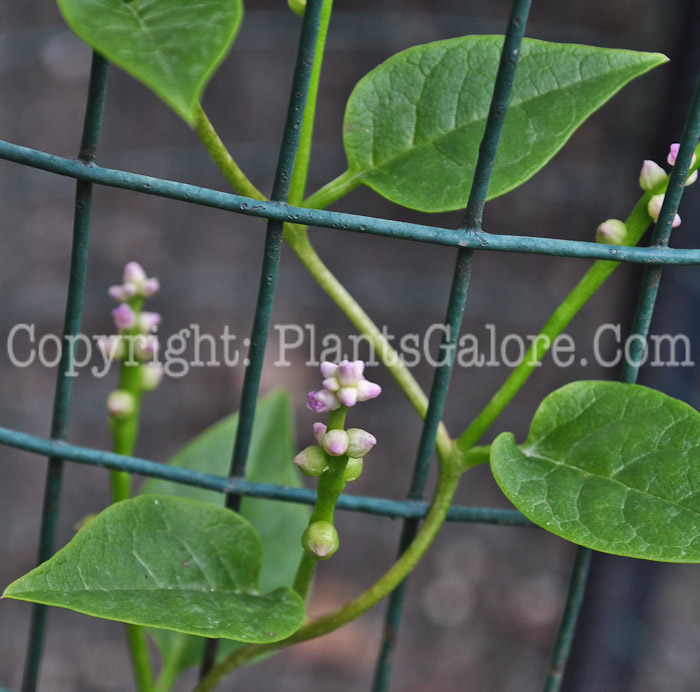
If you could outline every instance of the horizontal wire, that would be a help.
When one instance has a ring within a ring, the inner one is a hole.
[[[125,471],[131,473],[170,481],[228,494],[236,494],[257,498],[279,500],[311,505],[315,503],[317,492],[307,489],[252,482],[237,478],[228,478],[147,460],[45,439],[0,426],[0,444],[41,455],[59,457],[67,461]],[[342,494],[337,504],[338,508],[394,518],[424,518],[429,511],[430,503],[419,501],[396,501],[380,498]],[[453,506],[448,513],[448,520],[454,521],[519,526],[534,526],[520,512],[513,510],[462,506]]]
[[[416,241],[446,246],[480,250],[561,256],[645,264],[678,265],[700,265],[700,249],[682,249],[614,246],[592,242],[524,236],[489,234],[480,229],[468,231],[398,221],[360,215],[290,206],[280,202],[263,202],[234,194],[164,179],[107,168],[57,156],[0,140],[0,158],[31,167],[97,184],[164,197],[262,218]]]

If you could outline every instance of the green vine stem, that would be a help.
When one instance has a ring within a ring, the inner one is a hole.
[[[463,455],[480,439],[514,397],[527,380],[549,349],[555,338],[561,334],[575,316],[619,265],[620,262],[597,260],[549,318],[519,364],[513,370],[505,382],[488,403],[456,441],[456,445]],[[653,195],[664,193],[668,184],[668,178],[642,195],[625,222],[628,234],[628,245],[637,245],[652,221],[646,208]],[[691,173],[700,166],[699,162],[690,168]],[[700,156],[700,144],[695,151],[696,156]],[[476,464],[483,457],[472,457]],[[464,464],[475,465],[465,459]]]
[[[132,456],[138,432],[138,421],[142,391],[139,379],[139,363],[131,363],[127,360],[121,366],[119,382],[119,389],[130,393],[134,401],[134,411],[128,416],[122,419],[111,419],[110,424],[113,440],[113,451],[121,455]],[[145,632],[142,627],[126,623],[126,637],[138,692],[151,692],[153,687],[153,677]],[[131,476],[125,472],[110,471],[111,499],[113,504],[131,498]]]
[[[195,689],[195,692],[211,692],[225,676],[241,665],[265,652],[285,647],[324,635],[355,619],[378,603],[402,582],[420,560],[432,543],[444,521],[455,493],[460,475],[453,467],[441,464],[438,483],[430,510],[421,528],[407,549],[385,574],[367,590],[335,612],[309,621],[288,639],[272,644],[250,645],[239,648],[214,667]]]
[[[428,398],[396,351],[389,343],[369,316],[326,266],[314,249],[304,227],[295,226],[285,229],[285,239],[303,265],[324,291],[335,303],[360,333],[366,337],[369,343],[421,418],[425,417],[428,406]],[[436,447],[440,460],[448,464],[454,455],[454,445],[443,423],[439,424]]]
[[[360,182],[359,177],[348,170],[319,189],[303,202],[303,206],[316,209],[323,209],[344,196],[359,186]]]

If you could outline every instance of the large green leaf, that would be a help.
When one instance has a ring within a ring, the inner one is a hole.
[[[492,444],[491,463],[494,477],[505,494],[522,513],[538,525],[575,543],[604,552],[633,557],[672,562],[700,563],[700,414],[683,402],[642,386],[610,382],[583,381],[567,385],[546,397],[535,414],[527,441],[518,448],[511,433],[502,433]]]
[[[292,586],[302,551],[300,538],[307,524],[310,510],[304,505],[267,500],[243,498],[239,513],[250,522],[260,537],[263,547],[263,564],[260,576],[260,588],[266,592],[279,586]],[[285,390],[276,390],[262,397],[258,403],[246,470],[246,480],[295,487],[302,486],[301,475],[292,460],[296,452],[291,402]],[[169,465],[225,476],[229,473],[233,445],[238,423],[238,413],[221,420],[194,438],[169,461]],[[153,630],[151,633],[163,657],[163,665],[173,677],[189,667],[200,665],[204,639],[165,630]],[[143,484],[141,492],[183,496],[209,501],[220,505],[224,505],[224,496],[220,493],[158,479],[150,479]],[[223,641],[219,648],[219,657],[225,656],[239,645],[234,641]]]
[[[78,36],[110,61],[124,69],[151,89],[189,123],[193,123],[196,107],[206,84],[229,50],[239,27],[242,15],[242,0],[105,0],[58,0],[58,5],[67,23]]]
[[[342,181],[349,187],[362,182],[394,202],[417,210],[434,212],[454,210],[466,205],[477,156],[478,146],[485,127],[503,39],[499,36],[469,36],[412,47],[390,58],[359,81],[349,99],[345,113],[344,141],[349,167]],[[664,55],[528,40],[524,42],[488,198],[504,194],[529,179],[550,160],[582,122],[628,82],[667,60]]]
[[[288,637],[302,624],[305,605],[297,594],[284,587],[263,595],[258,589],[258,577],[262,560],[262,549],[258,538],[248,522],[229,510],[201,501],[164,496],[146,495],[112,505],[98,515],[52,558],[7,587],[5,597],[68,608],[89,615],[145,626],[171,629],[187,633],[255,643],[272,642]]]

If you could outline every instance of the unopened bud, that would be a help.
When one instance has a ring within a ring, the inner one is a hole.
[[[339,546],[339,540],[337,532],[334,526],[330,522],[324,521],[315,521],[308,526],[302,537],[302,544],[305,550],[311,553],[320,559],[327,559],[336,552]]]
[[[157,327],[161,322],[162,318],[160,314],[155,312],[147,312],[145,311],[140,313],[138,320],[139,331],[143,333],[148,333]]]
[[[136,405],[133,395],[129,392],[124,390],[115,390],[108,396],[107,403],[107,408],[110,415],[114,418],[120,420],[126,418],[134,413]]]
[[[605,244],[618,245],[626,245],[628,235],[626,226],[622,221],[615,219],[609,219],[598,226],[596,233],[596,242]]]
[[[140,284],[146,280],[147,278],[146,272],[138,262],[133,261],[127,263],[124,268],[123,275],[123,280],[125,284],[129,283]]]
[[[327,426],[320,422],[315,422],[313,425],[313,433],[316,440],[319,445],[321,445],[325,434],[327,430]]]
[[[143,391],[153,391],[158,387],[163,378],[164,370],[160,363],[150,363],[139,366],[139,379],[141,387]]]
[[[642,167],[639,180],[640,187],[646,191],[650,190],[667,178],[667,174],[663,168],[653,161],[649,160],[645,160]]]
[[[649,202],[647,209],[650,217],[656,222],[658,219],[664,201],[664,197],[663,193],[658,195],[654,195]],[[675,228],[680,225],[681,221],[679,214],[675,214],[674,220],[671,227]]]
[[[373,435],[364,430],[357,428],[347,429],[348,441],[347,453],[349,457],[356,458],[363,458],[376,444],[377,440]]]
[[[136,317],[132,308],[127,303],[123,303],[112,311],[112,315],[115,325],[120,329],[129,329],[136,325]]]
[[[291,10],[300,17],[304,17],[306,6],[306,0],[288,0],[288,5]]]
[[[322,446],[329,455],[338,457],[346,453],[349,444],[348,435],[344,430],[337,429],[328,431],[323,437]]]
[[[346,466],[344,478],[346,482],[352,482],[356,480],[361,476],[363,469],[363,459],[350,457]]]
[[[300,469],[303,474],[313,477],[319,477],[328,467],[326,455],[323,449],[319,445],[314,445],[306,448],[296,455],[293,461],[296,466]]]

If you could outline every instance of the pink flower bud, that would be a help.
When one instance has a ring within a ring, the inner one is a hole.
[[[123,303],[112,311],[112,316],[117,327],[123,330],[132,328],[136,322],[136,317],[134,312],[128,304]]]
[[[669,149],[669,153],[667,157],[667,161],[671,166],[675,165],[679,151],[680,147],[680,143],[672,143]],[[696,161],[696,157],[693,153],[690,166],[693,166]]]
[[[698,170],[694,170],[688,177],[684,185],[687,186],[692,185],[697,180],[698,176]]]
[[[320,389],[322,390],[309,392],[307,407],[312,410],[318,413],[333,411],[340,407],[340,403],[334,393],[325,389]]]
[[[654,195],[649,202],[647,207],[649,216],[657,223],[664,199],[663,193],[658,195]],[[675,214],[674,220],[672,224],[673,229],[677,227],[682,223],[679,215]]]
[[[353,406],[357,403],[358,399],[358,391],[357,387],[350,386],[346,387],[343,387],[338,391],[336,395],[339,401],[345,406],[349,407]]]
[[[598,226],[596,234],[596,242],[605,244],[620,245],[626,245],[628,233],[626,226],[622,221],[615,219],[609,219]]]
[[[147,392],[155,390],[159,385],[162,380],[164,372],[162,365],[159,363],[150,363],[139,366],[139,379],[142,390]]]
[[[327,429],[326,425],[320,422],[315,422],[313,425],[313,433],[316,440],[319,445],[321,445],[322,441]]]
[[[159,313],[151,312],[144,312],[146,311],[140,313],[138,320],[138,324],[139,330],[143,333],[147,333],[151,331],[161,323],[162,318]]]
[[[667,175],[663,168],[651,160],[645,160],[642,167],[639,180],[640,187],[646,191],[650,190],[667,178]]]
[[[375,398],[381,394],[381,387],[377,384],[364,379],[362,379],[357,386],[358,401],[364,401]]]
[[[148,335],[138,334],[133,337],[134,352],[137,357],[142,360],[148,360],[157,356],[159,345],[158,337],[154,335]]]
[[[147,278],[143,283],[142,289],[142,293],[146,298],[151,296],[160,290],[160,286],[158,278]]]
[[[143,283],[147,278],[146,273],[140,264],[134,261],[125,264],[123,275],[123,280],[125,284],[132,283],[139,285]]]
[[[327,391],[336,392],[340,389],[340,385],[336,377],[330,377],[323,380],[322,384],[323,388],[329,390]]]
[[[327,361],[321,362],[320,369],[321,373],[324,378],[329,378],[335,376],[336,371],[338,366],[337,365]]]
[[[316,477],[320,476],[328,467],[326,455],[323,449],[319,445],[314,445],[306,448],[296,455],[293,461],[296,466],[307,476]]]
[[[344,430],[336,429],[326,432],[323,438],[322,446],[329,455],[337,457],[344,455],[348,447],[348,435]]]
[[[349,458],[346,467],[345,471],[344,478],[346,482],[352,482],[356,480],[361,476],[363,469],[363,459],[359,458]]]
[[[359,361],[352,362],[345,360],[340,362],[336,373],[337,379],[341,387],[351,387],[356,386],[362,376],[364,365]],[[359,362],[363,366],[361,367],[357,366]]]
[[[123,338],[118,335],[113,335],[109,336],[103,336],[98,338],[97,343],[98,348],[105,358],[112,360],[121,360],[125,354],[125,346]]]
[[[114,285],[108,288],[108,295],[116,301],[119,302],[125,302],[130,297],[126,295],[124,290],[124,286],[120,285]]]
[[[357,428],[351,428],[347,430],[348,442],[347,453],[349,457],[356,458],[363,458],[375,446],[377,441],[375,437],[367,431]]]
[[[107,403],[107,407],[109,414],[117,420],[121,420],[133,414],[135,410],[135,400],[130,392],[123,390],[115,390],[108,396]]]
[[[310,524],[305,531],[302,537],[302,544],[305,549],[320,559],[326,559],[336,552],[339,546],[339,541],[337,532],[334,526],[330,522],[324,521],[315,521]]]

